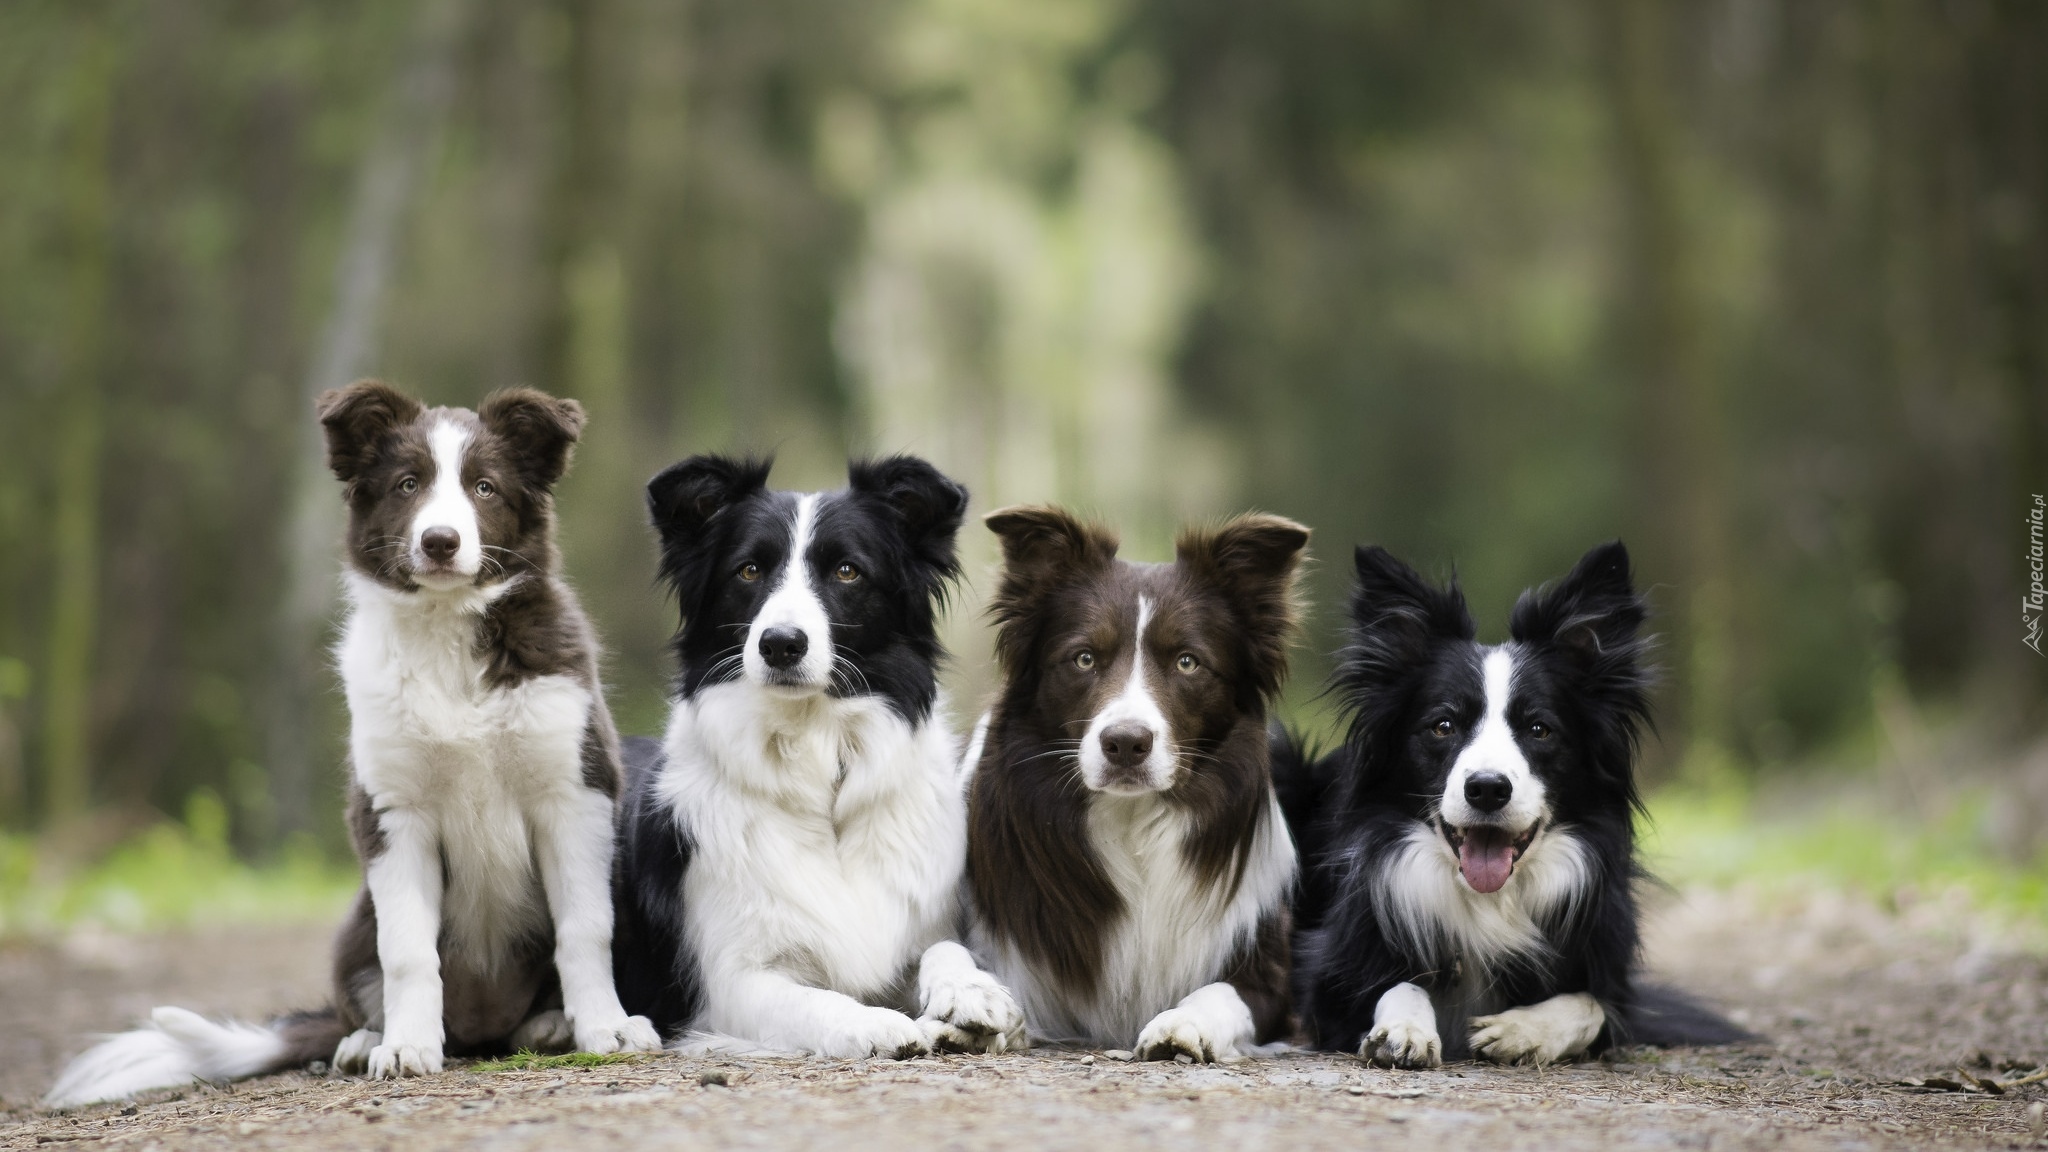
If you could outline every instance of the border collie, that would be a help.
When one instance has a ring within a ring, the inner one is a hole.
[[[618,979],[627,1003],[650,1014],[666,1034],[693,1028],[696,1042],[845,1057],[907,1057],[938,1047],[995,1052],[1024,1044],[1023,1018],[1012,997],[960,945],[966,829],[957,744],[939,713],[937,612],[958,570],[954,543],[968,493],[922,460],[902,456],[850,464],[847,488],[824,494],[767,490],[768,461],[701,455],[668,468],[649,484],[648,501],[661,546],[661,572],[680,604],[677,693],[663,746],[634,741],[620,865]]]
[[[1507,644],[1481,646],[1460,589],[1435,587],[1380,547],[1358,549],[1351,638],[1332,681],[1351,717],[1343,749],[1310,765],[1284,734],[1276,733],[1275,769],[1307,863],[1298,906],[1297,1001],[1314,1043],[1401,1067],[1427,1067],[1473,1054],[1498,1062],[1546,1063],[1569,1059],[1609,1043],[1728,1043],[1747,1035],[1675,992],[1637,984],[1638,920],[1632,818],[1640,806],[1633,770],[1639,730],[1648,719],[1646,603],[1633,589],[1627,550],[1616,541],[1592,549],[1553,589],[1525,592],[1513,610]]]
[[[1140,1058],[1230,1061],[1289,1035],[1287,899],[1297,863],[1269,775],[1266,709],[1283,680],[1297,612],[1293,585],[1310,533],[1277,516],[1246,515],[1213,529],[1182,531],[1171,564],[1136,564],[1117,559],[1117,538],[1056,508],[1024,507],[995,512],[986,521],[1002,542],[1006,564],[992,606],[1003,683],[971,746],[970,872],[977,913],[975,949],[1020,996],[1034,1034],[1057,1040],[1132,1047]]]
[[[130,1096],[146,1089],[256,1075],[325,1059],[342,1071],[387,1078],[440,1072],[445,1056],[529,1047],[609,1052],[659,1050],[651,1023],[623,1012],[611,975],[613,807],[620,784],[618,743],[599,683],[597,643],[571,591],[558,575],[552,494],[584,424],[580,405],[526,389],[496,392],[476,410],[431,408],[377,381],[325,393],[317,403],[332,470],[342,483],[349,514],[345,584],[349,610],[336,655],[351,714],[348,819],[366,882],[335,943],[334,1008],[284,1017],[266,1027],[213,1023],[179,1008],[157,1008],[150,1027],[115,1037],[77,1058],[45,1100],[61,1107]]]

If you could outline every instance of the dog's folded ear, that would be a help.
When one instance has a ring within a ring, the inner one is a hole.
[[[1084,522],[1058,507],[1018,505],[997,510],[984,517],[984,524],[999,537],[1004,557],[1004,572],[990,611],[1001,622],[1026,610],[1038,594],[1071,578],[1092,575],[1108,567],[1116,559],[1119,539],[1103,525]]]
[[[485,428],[511,446],[516,465],[527,480],[540,488],[551,488],[567,470],[572,450],[586,424],[583,407],[574,399],[556,398],[533,388],[513,388],[492,393],[478,408],[478,417]]]
[[[771,459],[704,454],[685,459],[659,473],[647,484],[647,501],[651,522],[659,537],[662,551],[661,573],[684,598],[692,564],[708,528],[718,513],[745,497],[765,488],[772,464]]]
[[[317,398],[315,409],[325,434],[329,467],[340,481],[350,485],[375,462],[376,453],[388,433],[418,418],[424,409],[419,401],[380,381],[365,379],[342,388],[325,391]]]
[[[1301,612],[1295,586],[1310,537],[1309,529],[1283,517],[1256,513],[1239,516],[1216,528],[1185,529],[1176,541],[1177,560],[1184,568],[1223,591],[1237,617],[1236,622],[1247,645],[1250,678],[1261,696],[1272,696],[1285,679],[1288,647]]]
[[[1084,522],[1058,507],[1017,505],[997,510],[984,517],[984,524],[1000,538],[1005,566],[987,612],[998,625],[996,654],[1013,676],[1026,670],[1021,663],[1036,644],[1030,629],[1035,609],[1044,597],[1072,580],[1098,575],[1115,562],[1119,539],[1103,525]]]
[[[940,583],[958,574],[956,539],[969,499],[968,490],[922,459],[904,454],[877,459],[851,461],[848,468],[849,486],[856,492],[879,497],[897,513],[915,557],[933,582]]]
[[[1648,616],[1646,600],[1634,590],[1629,553],[1618,539],[1591,548],[1564,579],[1546,591],[1524,591],[1511,614],[1510,635],[1516,641],[1529,644],[1553,644],[1582,662],[1624,658],[1633,662],[1638,656],[1638,635]]]

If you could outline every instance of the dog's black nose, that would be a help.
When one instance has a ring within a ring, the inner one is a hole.
[[[804,658],[808,650],[808,638],[803,630],[792,627],[774,627],[763,631],[758,642],[758,651],[770,668],[786,672]]]
[[[421,549],[430,560],[436,563],[448,563],[455,557],[461,542],[459,533],[454,528],[442,526],[430,528],[423,532],[420,542]]]
[[[1140,766],[1148,757],[1153,745],[1154,733],[1147,727],[1136,724],[1116,724],[1104,730],[1099,738],[1102,750],[1109,763],[1119,768],[1134,769]]]
[[[1494,772],[1480,772],[1468,776],[1464,789],[1466,801],[1476,810],[1486,813],[1496,812],[1505,807],[1512,796],[1513,786],[1507,776]]]

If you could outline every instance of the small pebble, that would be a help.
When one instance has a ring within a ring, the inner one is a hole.
[[[1185,1053],[1177,1053],[1174,1058],[1174,1063],[1182,1065],[1191,1065],[1196,1062],[1193,1057]]]
[[[1091,1054],[1080,1057],[1079,1063],[1085,1066],[1092,1066],[1095,1062],[1095,1057]]]
[[[1347,1092],[1352,1095],[1357,1096],[1362,1096],[1367,1092],[1363,1085],[1354,1084],[1347,1087]]]
[[[1134,1053],[1130,1051],[1113,1049],[1104,1051],[1103,1056],[1108,1059],[1123,1062],[1130,1062],[1134,1057]]]

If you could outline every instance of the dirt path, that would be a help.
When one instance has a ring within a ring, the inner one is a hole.
[[[2028,1105],[2048,1097],[2039,1084],[2000,1095],[1916,1092],[1896,1085],[1901,1078],[2035,1066],[2048,1058],[2048,961],[1970,945],[1967,918],[1935,905],[1887,913],[1863,901],[1824,894],[1797,903],[1701,891],[1670,901],[1654,915],[1650,955],[1658,975],[1719,999],[1770,1040],[1748,1047],[1678,1053],[1641,1052],[1544,1071],[1461,1065],[1430,1073],[1381,1072],[1349,1059],[1302,1054],[1224,1067],[1128,1064],[1073,1050],[994,1058],[949,1057],[901,1063],[659,1058],[589,1069],[501,1073],[462,1071],[397,1085],[291,1075],[52,1118],[25,1107],[87,1031],[113,1029],[158,1002],[250,1015],[313,1002],[320,996],[324,932],[280,929],[0,948],[0,1092],[11,1107],[0,1120],[0,1144],[12,1149],[75,1141],[155,1150],[215,1146],[364,1149],[607,1147],[1000,1147],[1360,1149],[1378,1138],[1466,1148],[2001,1148],[2031,1146]]]

